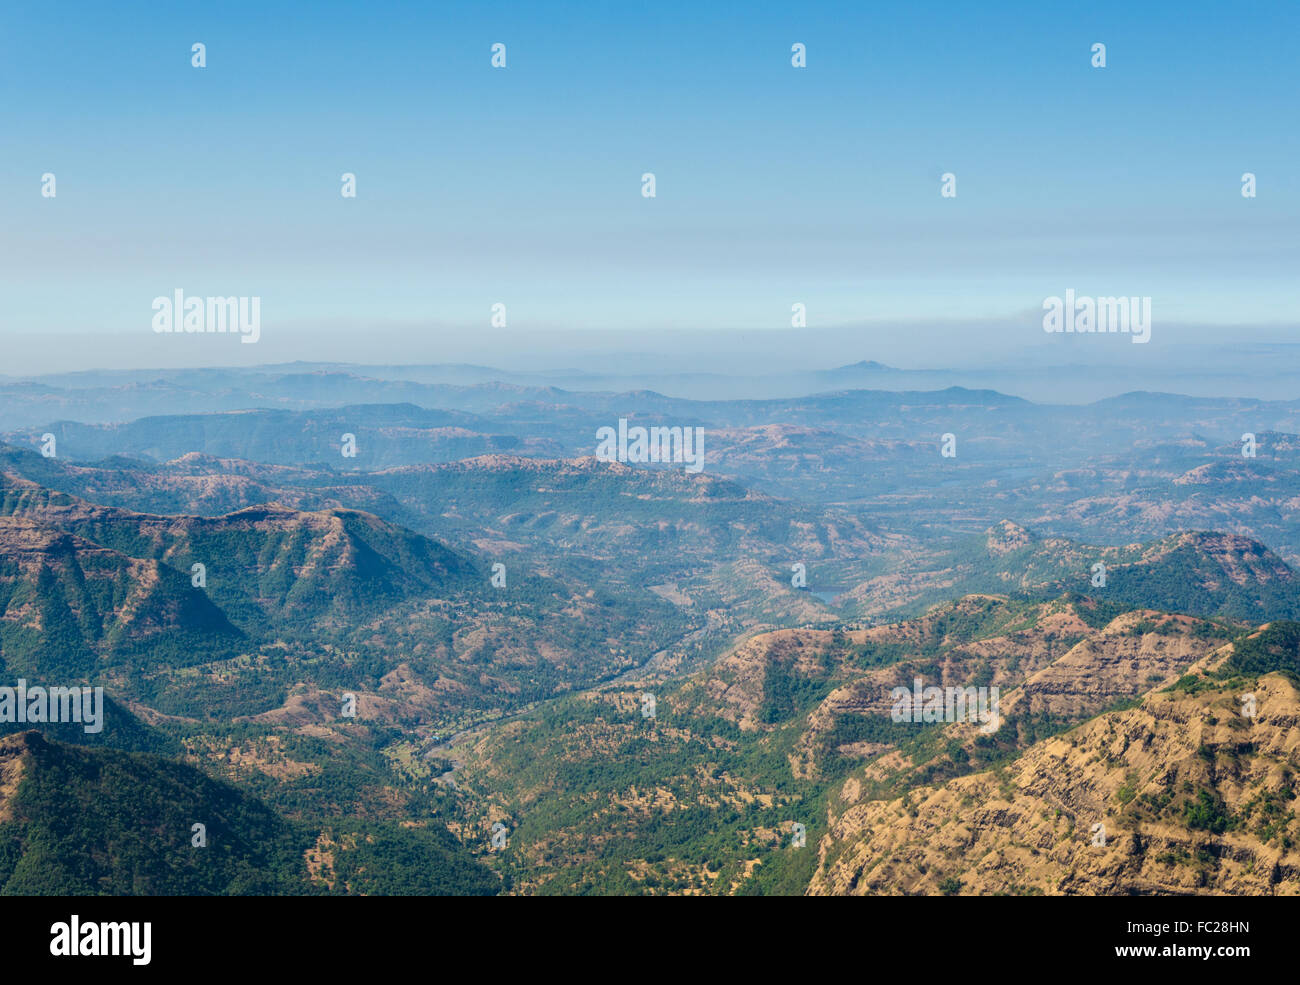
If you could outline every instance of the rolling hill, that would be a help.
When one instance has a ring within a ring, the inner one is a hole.
[[[66,745],[29,730],[0,740],[0,895],[131,895],[434,894],[483,895],[498,892],[500,884],[442,827],[331,823],[320,827],[288,821],[255,798],[192,767],[147,754]],[[205,846],[195,846],[195,824],[204,825]]]

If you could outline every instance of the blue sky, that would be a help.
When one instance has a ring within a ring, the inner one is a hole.
[[[4,334],[23,339],[67,333],[148,336],[152,298],[172,292],[261,296],[264,341],[371,332],[397,349],[373,357],[401,360],[404,332],[421,359],[436,357],[437,340],[490,343],[489,306],[506,302],[512,332],[580,329],[603,336],[789,329],[790,303],[807,303],[810,331],[858,325],[945,324],[917,337],[950,340],[954,363],[970,344],[962,322],[1005,322],[993,346],[1042,345],[1040,301],[1060,293],[1152,295],[1157,324],[1235,326],[1258,337],[1291,337],[1300,246],[1300,4],[1172,4],[714,4],[647,4],[7,4],[0,14],[0,286]],[[1241,172],[1258,174],[1258,198],[1240,197]],[[342,172],[357,174],[358,198],[339,196]],[[957,174],[957,199],[939,197],[942,173]],[[490,45],[507,44],[508,68],[490,67]],[[40,175],[57,174],[57,199],[40,197]],[[790,67],[791,43],[807,45],[807,69]],[[190,67],[190,45],[207,44],[207,68]],[[1090,67],[1092,43],[1107,44],[1107,68]],[[657,198],[640,196],[640,175],[655,172]]]

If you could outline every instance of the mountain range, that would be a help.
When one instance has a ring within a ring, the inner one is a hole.
[[[93,735],[71,725],[0,721],[0,892],[203,893],[1296,893],[1293,711],[1300,537],[1291,517],[1300,491],[1298,403],[1131,394],[1078,408],[1036,403],[988,390],[834,391],[775,398],[693,400],[643,391],[573,391],[539,383],[370,378],[328,370],[19,382],[0,448],[0,672],[32,683],[103,686],[107,727]],[[594,432],[618,421],[705,428],[705,471],[597,459]],[[995,726],[897,718],[897,691],[915,686],[999,694]],[[112,417],[199,391],[220,396],[207,411]],[[85,420],[32,417],[35,407],[83,407]],[[215,852],[189,846],[190,827],[206,818]],[[1247,693],[1259,709],[1244,726],[1230,710]],[[832,375],[836,384],[888,370],[867,365]]]

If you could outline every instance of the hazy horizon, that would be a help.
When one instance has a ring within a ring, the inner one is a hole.
[[[1287,178],[1297,154],[1293,114],[1295,8],[1278,10],[1270,31],[1232,30],[1193,9],[1102,3],[1064,15],[1027,2],[969,11],[943,4],[866,12],[817,3],[747,16],[668,3],[648,10],[416,9],[390,2],[283,30],[279,10],[259,4],[155,11],[147,19],[79,3],[57,5],[75,18],[11,7],[0,16],[0,37],[25,39],[0,58],[0,91],[36,86],[42,98],[5,101],[10,148],[0,165],[9,214],[0,248],[0,291],[9,375],[82,368],[276,362],[304,358],[561,366],[570,359],[566,338],[590,348],[695,358],[709,354],[808,370],[872,359],[900,367],[968,369],[1014,362],[1100,362],[1142,370],[1171,344],[1283,340],[1299,329],[1294,284],[1300,247],[1300,186]],[[1151,298],[1151,342],[1044,334],[1042,303],[1063,293]],[[260,298],[260,340],[152,334],[153,301],[180,289],[192,296]],[[191,44],[205,44],[205,66],[191,67]],[[1107,44],[1106,67],[1092,65],[1094,43]],[[495,43],[506,45],[505,67],[490,64]],[[792,45],[805,46],[806,67],[792,66]],[[655,197],[644,197],[643,175],[655,175]],[[342,196],[344,176],[355,178],[355,198]],[[1241,194],[1249,172],[1256,197]]]
[[[1157,336],[1146,346],[1133,346],[1126,337],[1046,336],[1046,343],[1015,353],[956,351],[932,342],[926,351],[924,327],[877,327],[872,334],[859,327],[837,331],[659,332],[650,340],[613,333],[578,332],[533,334],[504,330],[494,333],[320,333],[287,340],[264,336],[258,345],[245,346],[231,335],[138,335],[11,338],[1,380],[41,380],[74,374],[172,374],[201,369],[258,371],[321,365],[380,378],[404,379],[401,369],[439,367],[447,371],[445,382],[486,382],[463,378],[466,367],[484,371],[487,378],[572,389],[656,389],[670,396],[717,398],[793,396],[839,388],[934,389],[952,385],[993,389],[1039,402],[1085,403],[1140,389],[1207,397],[1293,399],[1297,394],[1293,381],[1300,370],[1300,344],[1258,331],[1258,341],[1250,342],[1214,326],[1190,326],[1182,344]],[[966,337],[975,344],[991,337],[988,323],[970,323]],[[951,331],[951,324],[929,326],[934,333]],[[827,380],[839,370],[843,380]]]

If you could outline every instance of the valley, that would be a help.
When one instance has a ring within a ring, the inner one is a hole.
[[[35,844],[82,836],[58,827],[59,787],[32,785],[43,770],[93,777],[119,773],[141,809],[120,805],[122,830],[170,832],[143,892],[643,894],[915,894],[1300,893],[1295,805],[1296,648],[1300,405],[1133,395],[1070,412],[985,391],[841,392],[775,400],[704,401],[483,385],[394,384],[389,390],[433,403],[234,410],[83,422],[47,421],[6,431],[0,450],[0,666],[8,677],[105,687],[107,724],[98,736],[52,722],[36,733],[9,724],[0,808],[0,892],[120,890],[122,844],[94,841],[97,862],[30,875]],[[593,438],[609,415],[705,428],[705,470],[599,460]],[[996,695],[996,724],[897,717],[892,692],[930,686]],[[317,403],[372,388],[372,381],[340,372],[275,379]],[[186,832],[202,813],[227,819],[213,829],[229,867],[195,874]],[[169,782],[189,822],[147,806]],[[1257,458],[1244,458],[1231,433],[1256,428]],[[1230,705],[1249,691],[1258,714],[1244,723]],[[940,434],[956,433],[956,458],[940,455]],[[356,435],[356,458],[339,454],[340,434]],[[123,392],[103,407],[155,398]]]

